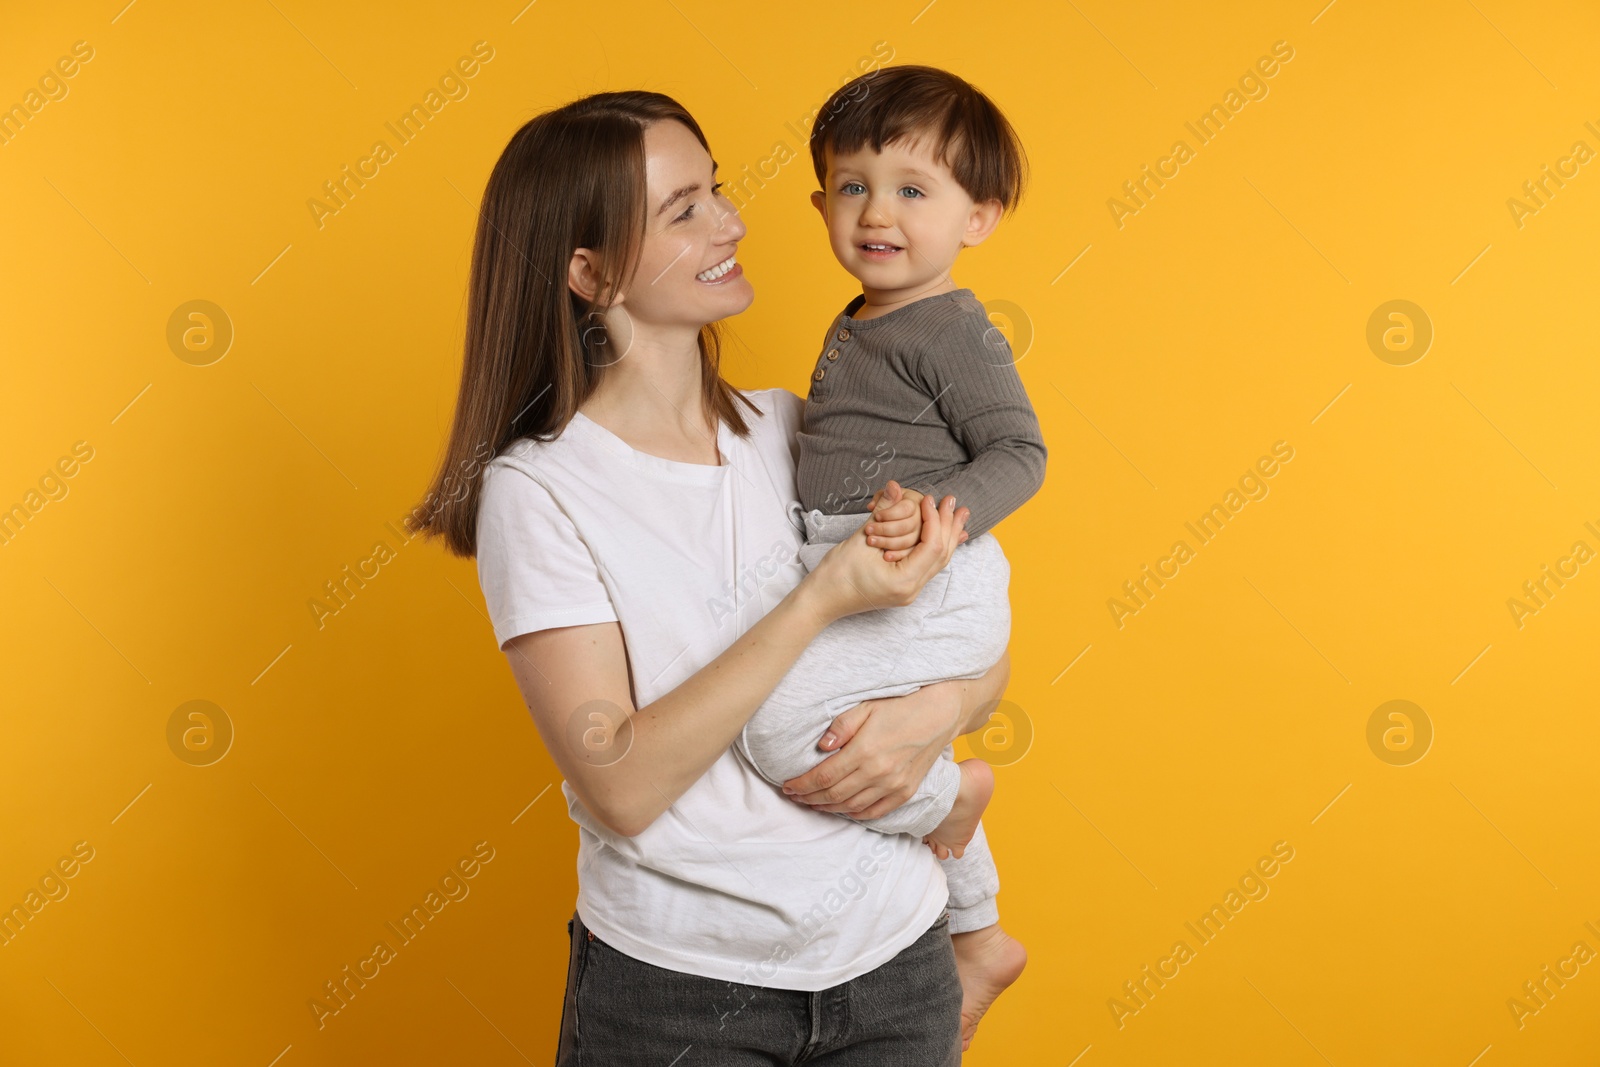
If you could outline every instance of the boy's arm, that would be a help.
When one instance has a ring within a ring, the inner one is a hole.
[[[954,494],[958,505],[971,510],[967,530],[972,538],[988,531],[1035,494],[1045,478],[1046,451],[1038,421],[1014,364],[1012,350],[983,314],[962,315],[914,357],[916,372],[952,434],[965,448],[971,460],[952,468],[931,484],[918,483],[912,487],[937,498]]]

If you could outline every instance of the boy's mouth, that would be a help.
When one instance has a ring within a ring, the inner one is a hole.
[[[888,259],[903,250],[900,246],[884,243],[871,242],[858,244],[858,248],[870,259]]]

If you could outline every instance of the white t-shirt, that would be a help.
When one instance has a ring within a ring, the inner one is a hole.
[[[639,452],[580,412],[552,442],[521,438],[487,464],[478,517],[478,571],[497,642],[542,629],[618,620],[624,636],[636,708],[656,701],[717,657],[803,578],[795,485],[796,438],[803,401],[784,389],[747,392],[764,415],[745,414],[753,432],[745,439],[719,424],[720,466],[685,463]],[[908,835],[881,835],[841,816],[802,808],[766,782],[730,747],[663,815],[633,839],[610,831],[589,813],[566,781],[562,785],[570,816],[579,827],[577,912],[598,937],[630,956],[658,966],[719,980],[803,991],[819,991],[873,970],[920,937],[947,904],[947,881],[928,847]],[[647,774],[650,769],[624,755],[611,770]]]

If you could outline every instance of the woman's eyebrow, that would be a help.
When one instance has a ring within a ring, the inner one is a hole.
[[[666,198],[658,209],[657,215],[662,214],[683,198],[699,191],[702,187],[700,183],[695,183],[677,189]]]
[[[699,191],[702,188],[700,184],[696,183],[679,188],[669,195],[658,209],[657,215],[664,213],[674,204],[685,197]],[[711,174],[714,179],[718,166],[717,162],[712,159]]]

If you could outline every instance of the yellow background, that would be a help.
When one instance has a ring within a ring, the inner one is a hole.
[[[999,531],[1015,569],[1012,703],[1035,739],[1021,760],[1010,750],[986,824],[1003,874],[1002,913],[1032,962],[982,1027],[968,1064],[1579,1064],[1600,1051],[1600,966],[1590,963],[1520,1029],[1506,1002],[1600,927],[1594,772],[1600,565],[1590,563],[1519,629],[1505,603],[1599,524],[1594,256],[1600,184],[1592,162],[1519,229],[1505,203],[1600,124],[1600,15],[1579,2],[1029,4],[1007,7],[961,0],[828,6],[560,2],[372,7],[281,1],[241,4],[13,5],[0,35],[0,104],[19,100],[80,39],[95,55],[0,153],[4,374],[0,506],[18,502],[81,439],[95,454],[0,554],[6,656],[0,903],[20,901],[79,840],[95,855],[0,955],[0,1062],[93,1064],[550,1063],[561,1005],[576,835],[483,611],[473,565],[416,540],[319,631],[306,602],[383,540],[432,475],[455,397],[475,202],[512,131],[540,110],[599,89],[646,87],[679,97],[703,123],[728,179],[765,159],[876,45],[968,76],[1014,118],[1035,169],[1023,209],[956,269],[983,300],[1012,302],[1035,337],[1020,365],[1051,447],[1045,489]],[[733,383],[803,390],[821,328],[851,294],[807,199],[815,180],[801,155],[748,200],[742,259],[758,293],[726,362]],[[480,840],[496,850],[470,888],[320,1031],[307,1004]],[[1120,629],[1106,605],[1279,439],[1296,450],[1269,488]],[[320,230],[306,205],[480,39],[495,50],[469,86]],[[1255,901],[1119,1029],[1108,1005],[1279,840],[1296,851]],[[167,347],[168,316],[195,298],[222,306],[237,333],[224,359],[194,367]],[[1394,367],[1367,347],[1367,318],[1389,299],[1415,301],[1436,329],[1424,359]],[[190,699],[218,704],[236,732],[224,759],[192,767],[168,748],[168,719]],[[1396,698],[1422,707],[1436,734],[1424,759],[1395,767],[1367,746],[1368,717]],[[1184,130],[1280,39],[1295,55],[1207,146]],[[1119,230],[1106,202],[1182,137],[1196,157]]]

